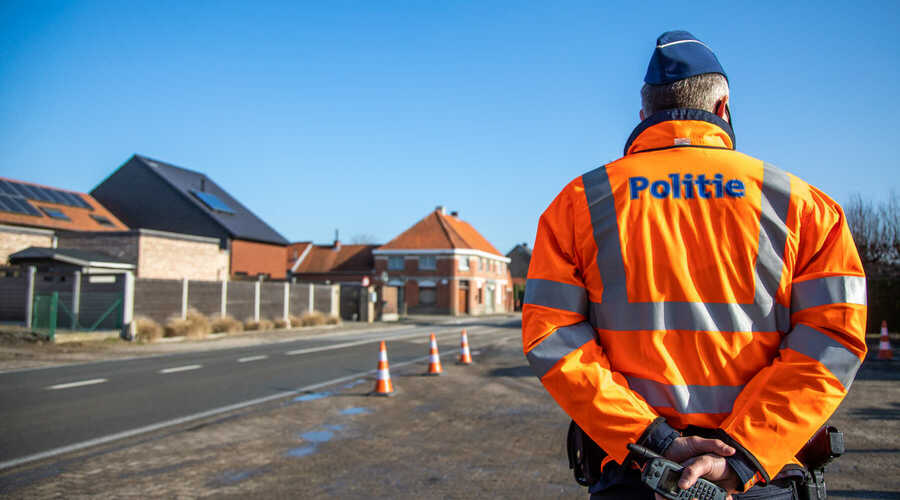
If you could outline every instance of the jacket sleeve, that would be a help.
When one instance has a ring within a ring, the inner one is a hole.
[[[662,452],[678,434],[662,420],[640,396],[630,390],[624,376],[610,369],[610,363],[589,321],[589,295],[584,282],[574,234],[574,197],[584,192],[577,181],[573,181],[551,204],[540,219],[529,269],[523,308],[523,349],[532,368],[550,394],[569,416],[613,459],[622,464],[628,453],[626,443],[637,442]]]
[[[796,246],[794,271],[789,278],[790,285],[785,295],[790,297],[791,330],[785,334],[773,362],[753,377],[736,400],[732,412],[719,426],[757,470],[756,479],[768,480],[794,459],[796,454],[833,413],[846,395],[865,355],[866,294],[865,275],[841,207],[812,187],[798,216],[799,236]]]

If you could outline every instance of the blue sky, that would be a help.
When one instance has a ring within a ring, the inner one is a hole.
[[[898,186],[897,119],[900,114],[900,2],[746,2],[448,2],[338,1],[316,2],[68,2],[5,0],[0,3],[0,175],[87,193],[135,152],[206,173],[291,241],[330,242],[337,228],[344,242],[365,234],[385,243],[439,205],[458,211],[504,253],[518,242],[533,242],[538,216],[569,179],[620,156],[623,144],[638,122],[639,88],[657,35],[670,29],[687,29],[712,46],[729,75],[738,149],[795,173],[843,203],[856,193],[881,199]]]

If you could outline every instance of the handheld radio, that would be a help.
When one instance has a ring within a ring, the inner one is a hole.
[[[635,444],[627,444],[628,449],[637,454],[639,459],[647,460],[641,469],[641,480],[655,492],[668,499],[675,500],[688,500],[696,498],[702,500],[725,500],[728,495],[726,490],[711,482],[702,478],[698,478],[694,485],[687,489],[682,489],[677,486],[684,467],[655,453],[648,449]]]

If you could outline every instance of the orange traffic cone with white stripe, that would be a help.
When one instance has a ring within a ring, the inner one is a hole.
[[[427,375],[434,376],[442,375],[442,370],[435,334],[432,333],[430,339],[429,363]]]
[[[878,359],[888,360],[893,358],[893,351],[890,343],[887,326],[886,320],[883,320],[881,326],[881,334],[879,346]]]
[[[462,331],[462,336],[460,354],[458,361],[458,364],[469,365],[473,362],[469,348],[467,337],[467,333],[464,328]]]
[[[376,383],[374,391],[370,394],[380,396],[389,396],[393,395],[394,391],[390,377],[388,361],[385,341],[381,341],[377,369]]]

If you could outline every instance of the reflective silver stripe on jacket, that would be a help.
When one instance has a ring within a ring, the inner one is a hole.
[[[848,391],[862,361],[852,352],[844,346],[827,335],[814,328],[799,323],[782,341],[781,348],[788,348],[805,355],[822,363],[842,384]]]
[[[830,276],[806,281],[793,283],[791,294],[791,309],[792,313],[818,306],[844,303],[851,304],[866,305],[866,278],[857,276]]]
[[[690,385],[670,385],[647,379],[630,376],[626,376],[630,389],[642,396],[649,405],[658,408],[672,408],[679,413],[731,413],[734,403],[744,386],[712,386]]]
[[[549,280],[532,278],[527,280],[524,298],[524,304],[538,305],[577,313],[588,317],[588,299],[586,289],[580,286]]]
[[[538,378],[542,378],[551,368],[568,354],[574,351],[588,342],[595,340],[595,332],[593,328],[586,320],[569,326],[561,327],[546,337],[536,346],[525,355],[533,371]]]

